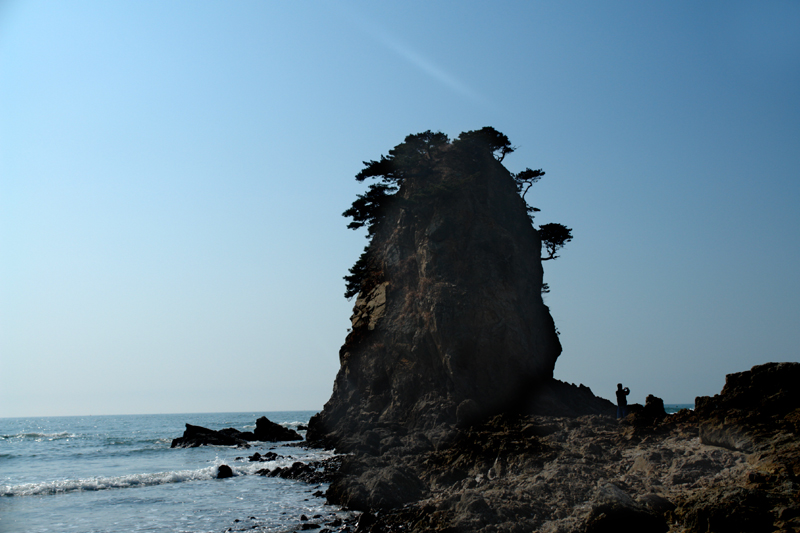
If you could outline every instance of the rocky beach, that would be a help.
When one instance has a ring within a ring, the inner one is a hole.
[[[395,432],[386,431],[383,437],[366,436],[374,442],[371,452],[364,444],[356,444],[357,450],[348,454],[327,495],[330,502],[364,511],[358,531],[541,532],[789,532],[800,532],[800,448],[797,437],[800,426],[800,404],[795,384],[800,377],[799,363],[772,363],[728,376],[724,390],[713,398],[697,398],[697,409],[667,416],[657,397],[621,421],[607,415],[559,416],[525,415],[497,415],[469,428],[448,427],[427,437],[406,435],[399,441]]]

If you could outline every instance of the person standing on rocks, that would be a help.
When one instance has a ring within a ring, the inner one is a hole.
[[[618,383],[616,392],[617,404],[617,419],[624,418],[628,414],[627,403],[627,396],[630,392],[628,387],[623,388],[621,383]]]

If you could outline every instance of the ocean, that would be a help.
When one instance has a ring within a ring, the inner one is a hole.
[[[30,533],[53,532],[102,533],[120,532],[221,533],[227,531],[296,531],[304,514],[309,525],[338,517],[346,518],[348,514],[325,504],[325,498],[313,495],[327,490],[326,485],[254,475],[257,470],[291,465],[295,461],[309,462],[330,457],[332,452],[273,443],[252,443],[251,449],[217,446],[170,449],[172,439],[182,436],[186,423],[217,429],[232,427],[244,431],[252,431],[259,416],[293,429],[307,424],[314,411],[290,412],[186,414],[22,418],[0,419],[0,533],[23,532]],[[247,456],[272,451],[283,457],[267,462],[250,462]],[[227,479],[215,479],[219,464],[230,465],[237,476]]]
[[[694,409],[694,404],[665,404],[664,407],[666,414],[673,414],[683,409],[687,409],[692,410]]]

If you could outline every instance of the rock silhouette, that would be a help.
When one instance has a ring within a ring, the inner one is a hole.
[[[380,213],[371,229],[373,237],[358,267],[363,280],[351,317],[353,327],[339,353],[341,366],[332,395],[322,412],[310,421],[307,439],[343,449],[374,448],[382,437],[367,434],[377,428],[403,428],[426,432],[434,441],[442,426],[471,423],[498,413],[541,405],[541,394],[552,382],[553,369],[561,348],[553,320],[542,299],[541,242],[511,174],[493,155],[492,146],[473,140],[420,144],[419,135],[410,137],[390,153],[406,155],[393,159],[392,176],[403,176],[396,194],[380,201]],[[590,394],[586,406],[575,405],[571,408],[599,410],[607,408]],[[556,409],[558,395],[550,395],[550,407]]]
[[[244,432],[231,428],[216,430],[193,425],[187,423],[183,436],[172,440],[171,448],[181,448],[198,447],[204,445],[241,446],[249,447],[248,442],[255,441],[266,441],[270,442],[303,440],[302,436],[295,431],[275,423],[262,416],[256,422],[255,432]]]

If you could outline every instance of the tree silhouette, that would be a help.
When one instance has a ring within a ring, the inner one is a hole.
[[[364,161],[364,167],[355,177],[358,182],[376,178],[376,183],[371,183],[364,194],[359,194],[351,206],[342,215],[352,219],[347,227],[351,229],[367,228],[367,238],[372,239],[388,209],[396,199],[396,194],[405,181],[411,178],[426,178],[434,171],[437,164],[441,166],[443,156],[448,166],[458,172],[474,172],[488,163],[502,162],[505,156],[515,151],[507,136],[489,126],[478,130],[463,132],[452,143],[446,134],[429,130],[421,133],[408,135],[401,144],[396,146],[378,160]],[[345,297],[349,299],[363,292],[367,292],[380,283],[383,275],[379,265],[372,258],[368,246],[344,278],[346,283]],[[537,230],[548,255],[540,260],[557,259],[556,253],[572,238],[571,229],[559,223],[544,224]],[[532,223],[536,212],[541,210],[528,204],[525,197],[531,188],[545,173],[542,169],[534,170],[528,168],[518,173],[509,173],[513,179]],[[541,292],[549,292],[549,286],[545,282]]]
[[[501,163],[506,155],[515,151],[510,142],[507,136],[499,132],[492,127],[485,127],[481,129],[462,133],[458,136],[458,141],[462,144],[473,148],[482,149],[488,148],[495,158]]]
[[[550,223],[540,226],[538,231],[542,244],[546,249],[549,255],[542,258],[542,261],[555,259],[559,257],[555,253],[562,248],[568,242],[572,240],[571,229],[559,223]]]
[[[525,203],[529,218],[533,223],[534,213],[539,212],[539,209],[528,204],[525,196],[533,184],[539,181],[545,173],[542,169],[534,170],[528,168],[512,176],[517,186],[517,189]]]

